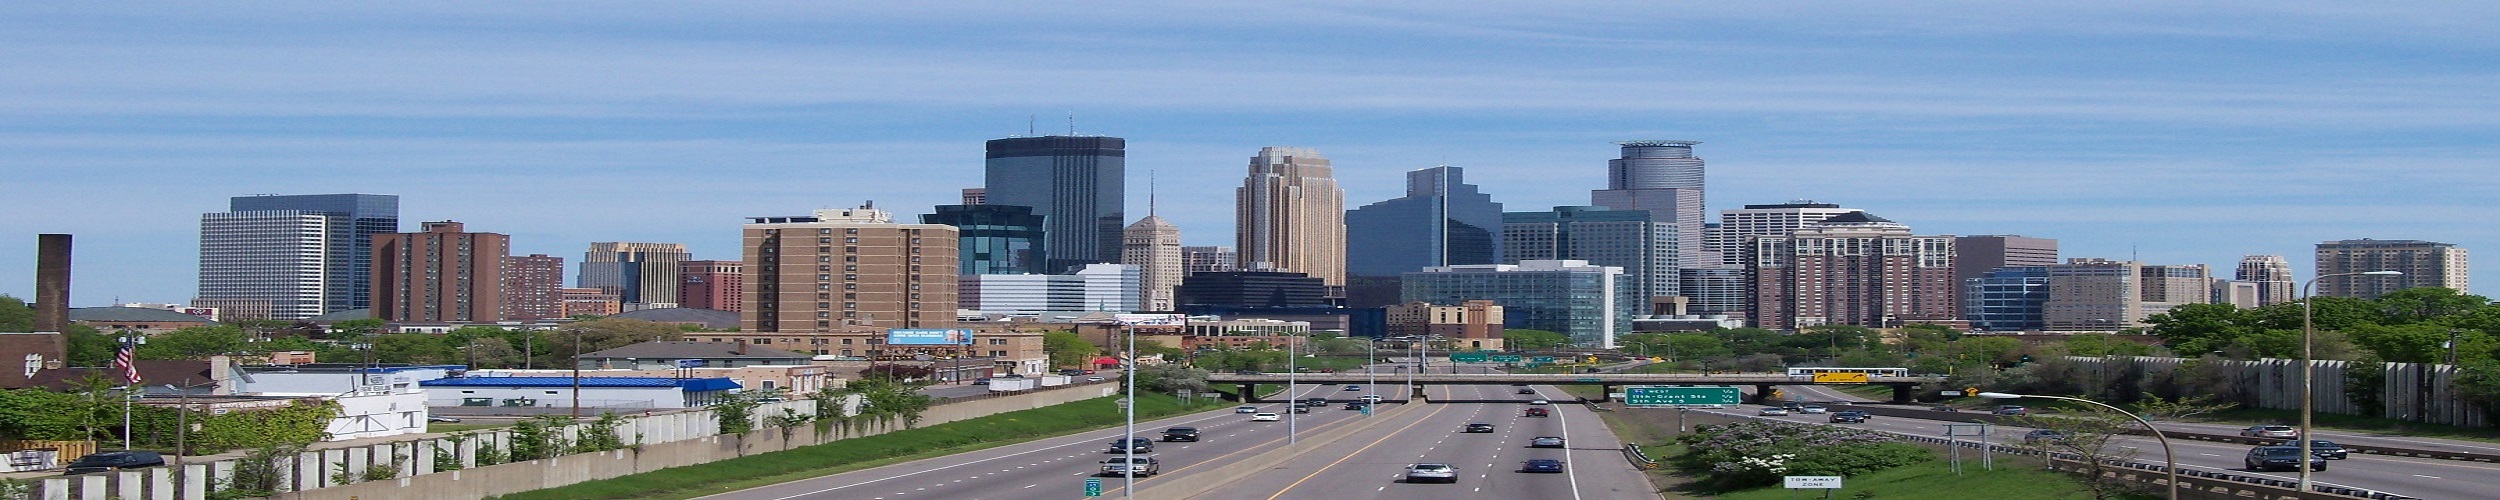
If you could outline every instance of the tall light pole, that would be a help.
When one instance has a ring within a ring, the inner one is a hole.
[[[1136,342],[1133,324],[1127,324],[1123,326],[1127,336],[1127,360],[1125,368],[1126,388],[1125,400],[1126,435],[1122,438],[1125,460],[1123,477],[1124,481],[1123,494],[1124,498],[1134,498],[1134,484],[1137,468],[1135,458],[1136,446],[1134,440],[1137,435],[1135,427],[1136,386],[1136,375],[1138,370],[1136,350]]]
[[[2168,491],[2167,499],[2176,500],[2178,496],[2177,464],[2171,446],[2162,432],[2148,421],[2137,415],[2100,402],[2073,397],[1983,392],[1977,395],[1983,398],[1998,399],[2038,398],[2062,400],[2086,403],[2113,411],[2127,416],[2150,430],[2162,447],[2165,457],[2165,471],[2167,475]],[[2304,445],[2303,456],[2308,455]],[[2309,467],[2302,466],[2304,472]]]
[[[1288,349],[1288,388],[1287,395],[1289,400],[1299,398],[1298,389],[1298,356],[1293,337],[1287,335],[1284,339]],[[1288,436],[1289,446],[1298,445],[1298,414],[1289,406],[1286,410],[1286,419],[1288,423]]]
[[[2311,292],[2314,284],[2324,278],[2344,276],[2387,276],[2404,274],[2398,271],[2384,270],[2326,274],[2314,277],[2303,284],[2301,302],[2303,310],[2301,372],[2300,427],[2298,436],[2300,455],[2303,460],[2312,457],[2314,397],[2313,308]],[[2304,493],[2311,491],[2311,467],[2298,467],[2298,490]]]
[[[1377,338],[1369,337],[1364,337],[1367,347],[1367,362],[1365,368],[1370,383],[1366,386],[1366,396],[1377,396],[1376,349]],[[1377,399],[1366,397],[1365,402],[1365,410],[1364,414],[1367,418],[1376,412],[1370,408],[1371,404],[1376,403]]]

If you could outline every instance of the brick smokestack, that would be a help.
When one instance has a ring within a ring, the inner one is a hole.
[[[68,308],[71,274],[72,234],[40,234],[37,260],[35,297],[37,304],[33,327],[35,332],[62,332],[68,325]]]

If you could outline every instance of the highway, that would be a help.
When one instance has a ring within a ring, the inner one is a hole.
[[[2500,464],[2419,458],[2352,454],[2348,459],[2327,461],[2327,470],[2312,473],[2313,482],[2376,490],[2422,498],[2487,498],[2500,489]],[[2250,445],[2174,439],[2170,442],[2183,469],[2227,470],[2235,473],[2298,480],[2295,472],[2252,472],[2244,470],[2242,460]],[[1785,417],[1759,417],[1796,422],[1859,427],[1930,436],[1941,436],[1944,422],[1902,417],[1873,417],[1865,424],[1828,424],[1828,415],[1796,415]],[[2150,436],[2121,436],[2112,439],[2112,446],[2135,448],[2138,460],[2157,464],[2163,461],[2161,446]],[[1809,401],[1866,401],[1838,391],[1812,386],[1786,386],[1782,390],[1802,394]],[[1993,426],[1989,438],[2000,444],[2019,444],[2023,434],[2033,429],[2007,426]],[[2037,460],[1998,455],[1998,466],[2039,466]],[[1760,406],[1743,406],[1731,409],[1710,411],[1733,415],[1753,416]],[[2343,441],[2345,437],[2320,432],[2321,439]],[[2235,426],[2213,426],[2228,432],[2237,432]],[[1965,454],[1965,460],[1974,460],[1976,456]]]
[[[1412,499],[1485,498],[1598,499],[1657,498],[1646,479],[1620,454],[1621,445],[1594,414],[1579,405],[1552,404],[1553,418],[1522,417],[1523,397],[1562,397],[1560,391],[1539,387],[1540,396],[1516,395],[1512,386],[1436,386],[1437,398],[1505,402],[1436,404],[1402,416],[1406,421],[1379,427],[1387,431],[1318,445],[1305,459],[1257,473],[1224,485],[1202,498],[1223,500],[1301,498]],[[1449,463],[1457,467],[1458,479],[1455,484],[1409,484],[1402,481],[1407,465],[1421,462]],[[1516,472],[1522,461],[1534,458],[1560,459],[1566,463],[1564,474],[1532,474]],[[1538,436],[1565,437],[1565,449],[1527,449],[1528,439]],[[1466,423],[1494,423],[1495,433],[1466,434],[1459,431]]]

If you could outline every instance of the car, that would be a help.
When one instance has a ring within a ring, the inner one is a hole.
[[[1345,403],[1342,408],[1348,410],[1362,410],[1370,403],[1360,401],[1351,402]]]
[[[1084,378],[1088,382],[1100,382],[1105,381],[1105,377],[1095,376],[1088,376]]]
[[[2266,471],[2278,469],[2297,470],[2302,459],[2299,448],[2295,446],[2260,446],[2251,449],[2244,458],[2244,466],[2251,471]],[[2326,467],[2325,459],[2312,455],[2306,458],[2311,471],[2323,471]]]
[[[431,415],[427,417],[427,422],[446,423],[458,423],[462,422],[461,418],[445,416],[433,416]]]
[[[1516,389],[1515,394],[1529,395],[1538,394],[1538,393],[1534,388],[1521,387],[1521,388]]]
[[[1261,413],[1256,413],[1251,416],[1250,421],[1258,422],[1259,421],[1279,421],[1282,419],[1280,415],[1276,413],[1269,413],[1263,412]]]
[[[1303,414],[1311,413],[1312,406],[1300,404],[1296,404],[1292,409],[1292,413]]]
[[[2299,430],[2294,427],[2286,425],[2258,425],[2246,428],[2239,432],[2241,436],[2267,438],[2298,438]]]
[[[1526,404],[1533,405],[1549,405],[1550,401],[1541,398],[1539,399],[1533,399]]]
[[[1367,402],[1379,402],[1385,399],[1385,396],[1376,395],[1364,395],[1357,399]]]
[[[1798,409],[1798,413],[1803,414],[1823,414],[1827,413],[1827,409],[1823,406],[1817,405],[1804,405]]]
[[[1242,406],[1238,406],[1234,409],[1234,413],[1239,414],[1257,413],[1259,408],[1258,406],[1244,405]]]
[[[1553,459],[1531,459],[1524,462],[1519,472],[1526,473],[1562,473],[1564,464],[1562,461]]]
[[[1429,483],[1433,482],[1448,483],[1455,483],[1457,479],[1457,474],[1454,466],[1444,463],[1420,463],[1410,465],[1405,477],[1407,483]]]
[[[165,464],[161,454],[154,451],[107,451],[87,455],[75,460],[66,467],[65,474],[72,475],[127,469],[160,466]]]
[[[2333,460],[2343,460],[2348,458],[2349,451],[2340,445],[2326,440],[2312,440],[2310,446],[2312,454],[2324,459]],[[2277,446],[2299,447],[2299,440],[2281,442]]]
[[[1761,410],[1757,415],[1764,416],[1787,416],[1792,414],[1789,409],[1778,407],[1769,407]]]
[[[1798,411],[1802,409],[1802,403],[1791,401],[1782,404],[1782,408],[1789,410],[1793,412]]]
[[[1342,391],[1361,391],[1363,390],[1362,386],[1358,385],[1352,385],[1350,384],[1343,387]]]
[[[1094,370],[1082,370],[1082,374],[1088,375],[1092,375],[1098,373]]]
[[[971,384],[978,385],[986,385],[990,383],[992,379],[988,377],[981,377],[975,379]]]
[[[1066,376],[1077,376],[1091,373],[1087,371],[1076,369],[1062,369],[1057,372],[1058,374]]]
[[[1305,399],[1303,403],[1313,406],[1325,406],[1329,404],[1328,400],[1324,398],[1313,397]]]
[[[1242,369],[1244,370],[1238,370],[1234,373],[1237,375],[1263,375],[1266,373],[1256,370]]]
[[[1102,461],[1101,475],[1114,476],[1132,475],[1137,476],[1152,476],[1160,473],[1159,460],[1153,457],[1129,457],[1120,457]]]
[[[1111,443],[1106,453],[1149,453],[1153,451],[1153,441],[1145,438],[1128,438],[1115,440]]]
[[[1830,413],[1829,421],[1833,423],[1865,423],[1868,418],[1868,414],[1861,411],[1841,411]]]
[[[1928,408],[1932,411],[1945,412],[1959,412],[1959,408],[1949,405],[1938,405]]]
[[[1181,441],[1196,442],[1200,440],[1201,433],[1197,428],[1184,426],[1182,427],[1174,427],[1164,430],[1162,434],[1162,440],[1166,442],[1176,442]]]
[[[1471,423],[1464,426],[1463,433],[1490,433],[1495,432],[1495,425],[1488,423]]]
[[[1564,438],[1553,436],[1540,436],[1530,439],[1528,447],[1533,448],[1561,448],[1565,447]]]
[[[1550,417],[1550,409],[1539,407],[1526,408],[1523,414],[1524,417]]]
[[[2067,442],[2069,438],[2065,433],[2055,430],[2041,429],[2028,432],[2022,438],[2023,443],[2027,445],[2060,444]]]
[[[2019,416],[2028,415],[2028,408],[2020,405],[2002,405],[1991,412],[1994,415]]]

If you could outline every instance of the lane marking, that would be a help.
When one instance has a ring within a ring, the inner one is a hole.
[[[1282,497],[1292,489],[1336,466],[1392,438],[1429,420],[1433,416],[1447,410],[1449,406],[1442,406],[1423,416],[1419,417],[1415,421],[1372,442],[1324,466],[1286,486],[1266,500],[1275,500]]]

